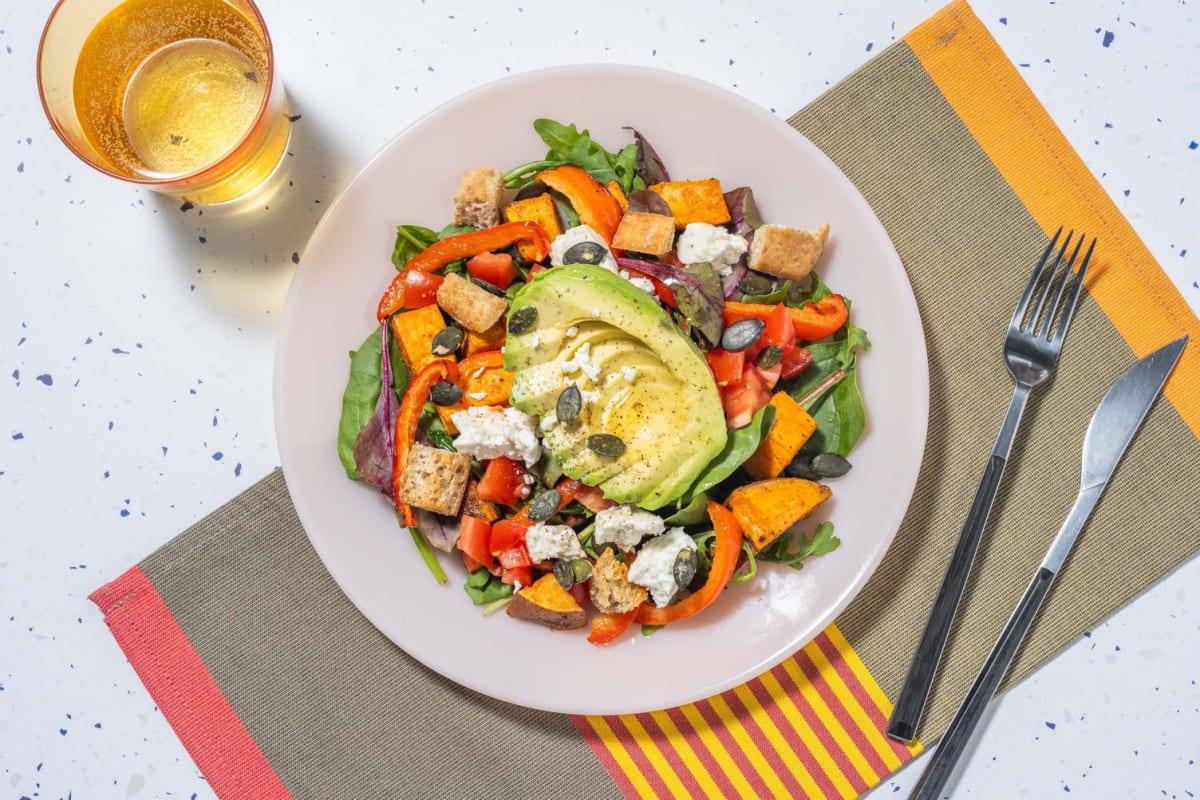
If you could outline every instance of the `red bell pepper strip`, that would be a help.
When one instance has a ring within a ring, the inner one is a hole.
[[[797,340],[806,342],[822,339],[838,330],[846,322],[848,315],[848,308],[843,297],[836,294],[830,294],[815,303],[807,303],[801,308],[789,308]],[[766,321],[776,306],[772,304],[756,304],[727,301],[725,305],[724,316],[725,325],[729,325],[743,319],[754,318]]]
[[[396,451],[393,464],[392,481],[393,496],[403,515],[403,524],[410,527],[417,525],[415,514],[410,505],[400,499],[401,478],[410,452],[415,442],[419,420],[431,388],[437,382],[451,378],[457,366],[451,362],[436,360],[426,365],[410,383],[403,396],[395,422],[394,437]]]
[[[663,625],[691,617],[708,607],[724,590],[735,570],[742,547],[742,530],[733,514],[721,504],[709,500],[706,507],[715,529],[715,543],[712,564],[707,580],[701,588],[679,602],[662,608],[649,604],[642,604],[636,616],[636,622],[645,625]]]
[[[605,188],[583,169],[574,165],[567,164],[538,173],[535,177],[554,190],[564,195],[579,216],[580,222],[592,228],[610,245],[622,216],[620,204]]]
[[[591,630],[587,638],[589,642],[595,645],[607,644],[620,636],[630,627],[634,620],[638,616],[639,608],[634,608],[627,612],[606,614],[593,618]]]
[[[431,245],[408,261],[404,268],[393,280],[381,298],[377,311],[377,316],[380,322],[402,307],[406,274],[412,271],[433,272],[456,260],[502,249],[517,243],[525,243],[535,247],[534,260],[541,261],[548,257],[550,241],[544,230],[538,223],[530,221],[514,221],[475,231],[448,237]]]

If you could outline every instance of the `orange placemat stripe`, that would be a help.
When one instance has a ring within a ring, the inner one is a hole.
[[[1186,333],[1192,337],[1164,391],[1193,433],[1200,437],[1200,322],[1132,228],[1062,134],[997,43],[965,1],[960,0],[947,6],[904,38],[944,96],[1039,225],[1050,234],[1062,224],[1098,237],[1100,241],[1085,285],[1136,356],[1140,357]]]
[[[711,698],[677,708],[637,715],[572,717],[578,729],[627,798],[739,797],[744,798],[855,798],[922,751],[919,742],[908,748],[885,737],[884,730],[892,706],[836,626],[832,626],[783,663],[748,683]]]

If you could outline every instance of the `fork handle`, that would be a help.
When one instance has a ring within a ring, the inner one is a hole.
[[[938,800],[958,761],[966,750],[977,727],[1016,655],[1051,587],[1056,573],[1042,565],[1035,575],[999,638],[963,702],[950,723],[936,750],[916,784],[910,800]]]
[[[1032,387],[1018,382],[1005,417],[951,557],[888,724],[887,735],[909,743],[914,739],[957,609],[965,589],[973,562],[991,509]]]

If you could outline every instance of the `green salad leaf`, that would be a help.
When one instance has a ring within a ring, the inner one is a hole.
[[[397,229],[397,234],[391,258],[392,262],[397,270],[401,270],[413,257],[437,241],[440,237],[437,233],[425,227],[414,225],[400,225]]]
[[[381,355],[381,338],[378,330],[373,330],[358,349],[350,353],[350,373],[342,398],[342,410],[339,424],[337,442],[338,454],[347,475],[353,480],[359,480],[354,457],[354,445],[359,433],[374,413],[382,382]]]
[[[808,409],[818,425],[817,430],[803,448],[805,452],[832,452],[846,457],[859,439],[866,425],[866,415],[857,383],[857,352],[871,347],[866,331],[848,323],[827,342],[808,344],[807,349],[813,354],[813,361],[807,369],[791,381],[780,385],[794,400],[801,400],[823,381],[838,370],[845,370],[845,377]]]
[[[756,556],[757,560],[783,564],[797,570],[802,568],[806,559],[832,552],[840,546],[840,540],[833,535],[834,525],[826,520],[818,525],[811,537],[806,537],[803,533],[785,534],[771,544],[761,550]]]
[[[504,174],[505,187],[510,189],[519,187],[532,180],[537,172],[566,164],[573,164],[585,170],[601,183],[618,182],[626,194],[633,190],[637,171],[637,145],[633,142],[616,153],[612,153],[593,140],[587,130],[579,131],[574,123],[567,125],[549,119],[541,118],[534,121],[533,127],[549,148],[545,158],[515,167]]]
[[[700,491],[686,504],[681,504],[677,511],[665,518],[665,524],[673,526],[694,526],[704,524],[709,521],[706,505],[709,498],[706,492]]]
[[[755,451],[774,423],[776,409],[774,405],[768,404],[758,411],[748,425],[730,432],[724,448],[697,477],[691,488],[684,496],[685,501],[690,503],[699,495],[732,475]]]
[[[479,569],[469,574],[464,589],[475,605],[485,605],[493,603],[498,600],[511,597],[513,593],[513,586],[502,582],[500,578],[491,574],[485,569]]]

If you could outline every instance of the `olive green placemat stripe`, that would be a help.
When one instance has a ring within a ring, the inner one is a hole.
[[[864,194],[892,238],[907,271],[921,311],[930,364],[929,432],[921,473],[907,516],[890,551],[864,590],[837,622],[881,686],[895,698],[1011,395],[1012,383],[1001,359],[1003,337],[1017,297],[1048,240],[953,111],[908,46],[898,42],[788,121],[830,156]],[[1077,491],[1083,435],[1094,408],[1109,385],[1135,358],[1096,304],[1084,296],[1053,382],[1036,389],[1011,459],[919,734],[927,743],[941,734],[1067,513]],[[1165,398],[1159,401],[1120,467],[1009,676],[1009,684],[1025,676],[1195,552],[1200,543],[1200,444]],[[869,329],[872,309],[855,305],[856,318]]]
[[[516,707],[463,688],[417,663],[376,630],[341,592],[314,552],[292,508],[281,471],[277,470],[145,559],[141,565],[257,744],[295,798],[413,798],[451,800],[473,797],[555,797],[568,780],[573,797],[620,798],[621,794],[566,716]],[[489,654],[480,653],[479,669],[488,669]]]

